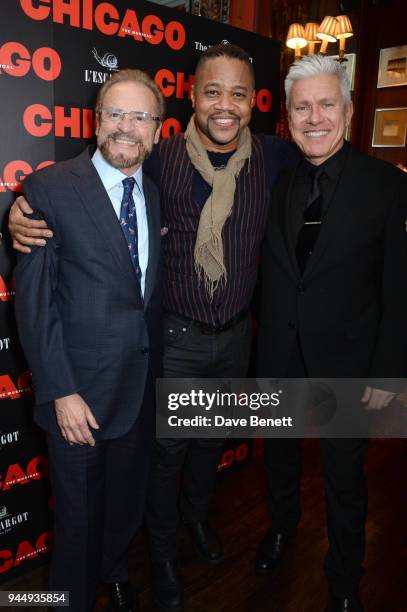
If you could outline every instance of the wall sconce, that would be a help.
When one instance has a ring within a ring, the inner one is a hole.
[[[304,25],[297,23],[292,23],[289,28],[286,42],[286,46],[292,49],[295,49],[295,57],[296,59],[301,57],[301,48],[305,47],[308,43],[305,37]]]
[[[317,33],[319,28],[319,24],[314,22],[308,22],[305,26],[305,37],[308,42],[309,47],[308,48],[308,54],[315,54],[315,44],[318,44],[322,41],[317,37]]]
[[[326,16],[320,24],[319,29],[317,33],[317,37],[322,40],[320,51],[321,54],[326,54],[327,47],[329,42],[336,42],[337,22],[336,18],[330,16]]]
[[[336,37],[339,41],[339,62],[347,61],[345,57],[345,44],[346,38],[353,37],[353,32],[351,23],[349,17],[346,15],[341,15],[336,18],[338,26],[337,25]]]
[[[339,41],[339,63],[347,61],[345,57],[345,50],[346,38],[353,36],[352,26],[348,15],[340,15],[336,17],[330,16],[325,16],[320,25],[313,22],[306,23],[305,30],[301,23],[294,23],[290,25],[287,37],[286,46],[295,50],[295,59],[301,58],[301,49],[308,44],[308,54],[315,54],[315,44],[322,43],[318,52],[322,54],[326,54],[328,44]]]

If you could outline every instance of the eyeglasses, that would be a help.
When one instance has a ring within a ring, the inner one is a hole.
[[[145,126],[149,125],[154,122],[159,122],[161,119],[157,116],[153,116],[151,113],[143,111],[130,111],[126,112],[120,109],[112,108],[102,108],[100,111],[103,120],[107,121],[113,124],[115,124],[124,119],[127,114],[129,121],[133,124],[137,124],[141,126]]]

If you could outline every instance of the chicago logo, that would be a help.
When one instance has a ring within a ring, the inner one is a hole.
[[[16,41],[11,41],[3,44],[0,48],[0,74],[4,73],[16,77],[24,77],[32,70],[36,76],[45,81],[52,81],[58,78],[62,69],[62,63],[59,55],[56,50],[48,47],[42,47],[37,49],[31,54],[26,46]]]
[[[29,369],[18,376],[17,384],[16,386],[11,378],[8,374],[0,375],[0,399],[10,399],[12,400],[20,398],[27,395],[32,394],[31,379],[31,374]]]
[[[0,550],[0,574],[6,572],[15,567],[17,567],[24,561],[37,558],[40,554],[44,555],[51,551],[53,533],[48,531],[39,535],[33,544],[28,540],[24,540],[19,543],[15,551],[7,549]]]
[[[34,480],[39,480],[47,476],[49,472],[48,457],[46,456],[34,456],[27,464],[26,468],[24,469],[17,463],[9,465],[5,472],[4,479],[0,473],[0,490],[4,492],[18,485],[25,485]]]
[[[0,173],[0,193],[5,192],[8,190],[18,192],[22,190],[21,184],[24,179],[35,170],[39,170],[54,163],[53,161],[43,161],[34,168],[27,162],[23,160],[14,160],[9,162],[4,166],[3,173],[3,179]],[[13,299],[15,293],[14,291],[14,287],[10,287],[9,291],[0,274],[0,301],[7,301]]]
[[[13,300],[15,295],[15,289],[13,281],[11,277],[8,283],[4,279],[0,273],[0,301],[4,302]],[[0,192],[2,191],[1,186],[1,178],[0,181]]]
[[[24,13],[30,18],[37,21],[46,20],[51,16],[54,23],[63,24],[67,22],[69,26],[91,31],[95,28],[107,36],[117,35],[119,37],[131,36],[136,41],[140,42],[144,41],[154,45],[159,45],[165,40],[166,44],[173,50],[180,50],[185,44],[186,34],[184,26],[179,21],[170,21],[166,25],[158,15],[151,14],[147,15],[140,21],[135,10],[131,9],[126,9],[122,17],[115,5],[109,2],[102,2],[93,7],[93,0],[42,0],[40,6],[37,0],[20,0],[20,5]]]

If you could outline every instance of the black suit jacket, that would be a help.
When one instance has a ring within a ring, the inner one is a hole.
[[[149,256],[145,287],[144,306],[140,299],[135,275],[124,236],[110,200],[91,161],[90,147],[76,158],[49,167],[28,177],[24,183],[24,193],[38,215],[45,218],[54,232],[54,239],[49,240],[46,247],[33,249],[31,254],[20,256],[14,275],[16,287],[16,316],[21,342],[32,372],[37,406],[35,412],[36,421],[49,432],[59,432],[52,400],[78,392],[89,405],[100,427],[95,434],[97,438],[111,438],[124,434],[135,422],[141,406],[149,366],[154,376],[160,374],[161,352],[160,237],[159,198],[157,189],[147,176],[143,177],[149,232]]]
[[[407,235],[404,230],[404,221],[407,216],[407,176],[389,164],[362,154],[350,147],[348,155],[316,244],[302,278],[297,265],[293,240],[290,234],[290,200],[296,170],[289,171],[282,175],[273,192],[262,255],[262,295],[259,333],[258,376],[286,377],[288,364],[298,336],[300,340],[308,375],[312,377],[357,377],[390,378],[405,377],[407,370],[406,318],[407,308]]]

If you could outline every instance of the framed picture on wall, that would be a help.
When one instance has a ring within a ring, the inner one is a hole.
[[[381,49],[380,51],[378,77],[377,88],[400,86],[407,85],[407,45],[401,45],[403,46]]]
[[[400,147],[405,146],[406,142],[407,122],[407,106],[398,108],[376,109],[373,132],[372,147]]]
[[[356,53],[351,53],[343,55],[347,61],[342,62],[342,66],[345,70],[348,76],[351,87],[351,91],[355,90],[354,89],[355,72],[356,60]],[[339,55],[332,55],[333,59],[339,60]]]

